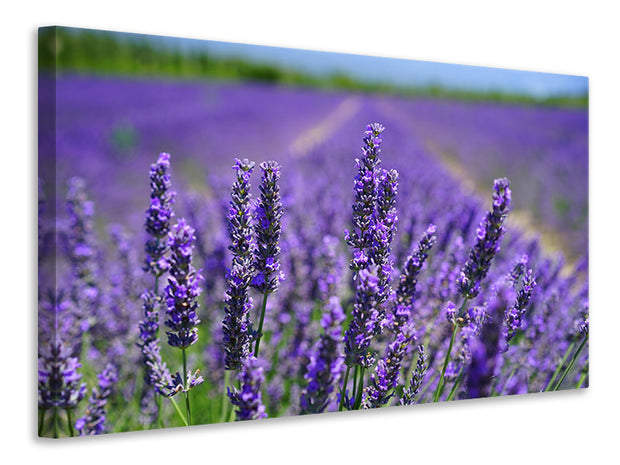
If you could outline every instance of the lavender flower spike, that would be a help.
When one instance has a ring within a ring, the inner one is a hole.
[[[169,232],[171,221],[174,216],[172,206],[176,193],[171,191],[170,168],[170,154],[161,152],[156,163],[151,165],[150,172],[150,182],[151,190],[149,207],[146,212],[145,228],[150,237],[145,246],[146,257],[144,270],[156,277],[161,276],[168,268],[165,256],[167,245],[165,239]]]
[[[86,392],[86,383],[80,383],[82,376],[77,371],[81,366],[77,358],[71,356],[71,351],[67,345],[59,340],[41,348],[38,360],[38,381],[39,407],[45,409],[54,408],[73,409],[82,400]]]
[[[414,403],[415,399],[419,392],[425,377],[428,367],[427,363],[428,359],[423,345],[418,345],[418,358],[417,363],[408,388],[404,388],[403,394],[400,400],[400,405],[410,405]]]
[[[363,404],[364,408],[376,408],[386,404],[394,394],[392,389],[396,388],[400,374],[402,360],[409,344],[414,339],[414,333],[412,324],[400,329],[393,342],[388,344],[386,353],[383,359],[378,362],[375,372],[371,374],[369,386],[365,390],[365,394]]]
[[[506,342],[510,341],[515,334],[521,327],[523,317],[532,297],[532,293],[537,284],[534,277],[531,269],[529,269],[522,278],[522,287],[518,291],[514,305],[506,312]]]
[[[355,300],[352,312],[352,318],[344,336],[345,346],[344,350],[345,356],[345,363],[350,367],[359,365],[367,368],[374,363],[374,357],[367,352],[370,345],[378,319],[379,314],[377,308],[377,297],[380,293],[380,281],[377,275],[377,268],[373,266],[367,269],[363,269],[359,271]]]
[[[164,324],[172,331],[166,331],[169,345],[181,349],[186,349],[197,341],[197,326],[200,322],[196,314],[198,306],[197,299],[201,291],[199,284],[202,279],[200,271],[196,271],[192,265],[192,259],[193,243],[195,239],[194,229],[186,223],[184,219],[180,219],[169,234],[168,243],[171,252],[170,265],[170,275],[166,289],[167,319]]]
[[[418,277],[431,249],[434,245],[437,239],[435,235],[436,231],[436,226],[431,224],[422,235],[418,243],[416,248],[407,260],[396,290],[396,300],[393,307],[393,317],[391,327],[397,329],[403,326],[409,321],[416,292]]]
[[[69,187],[67,195],[67,208],[69,216],[68,246],[73,278],[71,289],[71,295],[78,325],[81,331],[86,331],[95,323],[95,304],[99,294],[96,273],[96,254],[93,236],[93,221],[94,209],[93,202],[88,200],[85,188],[85,181],[78,177],[72,177],[69,182]]]
[[[227,388],[229,398],[232,404],[238,407],[236,411],[236,421],[258,419],[267,417],[262,400],[261,387],[265,379],[264,374],[263,363],[251,354],[243,362],[241,371],[239,372],[238,379],[240,383],[240,389],[234,388]]]
[[[350,267],[354,272],[356,276],[359,271],[369,266],[369,261],[371,257],[374,229],[375,212],[377,200],[377,190],[379,183],[379,176],[378,167],[381,161],[379,157],[382,140],[381,136],[385,129],[380,123],[374,123],[367,126],[363,139],[364,145],[362,149],[363,157],[356,160],[358,172],[354,180],[355,201],[353,205],[353,232],[345,231],[345,239],[354,251]]]
[[[281,218],[283,213],[278,182],[280,177],[280,165],[274,161],[262,162],[260,167],[263,172],[260,188],[261,194],[255,208],[256,218],[254,228],[256,239],[256,248],[254,254],[254,263],[255,275],[251,284],[261,293],[272,293],[276,291],[283,276],[280,270],[280,263],[279,259],[280,251]]]
[[[165,396],[168,394],[168,387],[171,383],[171,379],[170,374],[165,362],[161,360],[159,341],[157,336],[159,327],[159,298],[151,292],[147,291],[141,295],[145,319],[139,322],[140,335],[139,336],[140,340],[137,344],[141,351],[144,364],[146,368],[144,376],[145,384],[154,387],[156,392]]]
[[[249,314],[252,307],[252,300],[249,296],[248,289],[253,276],[252,257],[253,247],[250,208],[250,177],[255,164],[246,159],[242,161],[236,158],[234,168],[237,173],[237,178],[232,187],[231,200],[228,215],[228,231],[231,243],[229,249],[232,254],[232,265],[227,274],[228,287],[224,301],[225,305],[225,316],[223,322],[223,340],[225,351],[225,370],[240,370],[243,362],[250,352],[250,347],[252,336],[252,325]]]
[[[302,413],[322,413],[328,406],[335,388],[338,383],[344,359],[341,354],[342,326],[345,316],[338,298],[333,295],[328,303],[321,321],[321,325],[324,331],[320,338],[316,348],[310,357],[305,377],[308,383],[300,398],[301,409]]]
[[[511,197],[510,182],[505,178],[494,180],[493,207],[481,223],[477,230],[477,240],[469,255],[468,259],[457,280],[457,288],[460,294],[466,299],[471,299],[477,296],[480,291],[481,281],[486,277],[493,259],[500,249],[500,242],[505,232],[504,223],[510,209]]]
[[[118,380],[117,370],[112,364],[108,364],[102,373],[98,375],[99,388],[93,388],[91,397],[85,415],[81,418],[77,420],[75,426],[80,436],[102,434],[105,429],[106,409],[107,402],[113,391],[113,387]]]

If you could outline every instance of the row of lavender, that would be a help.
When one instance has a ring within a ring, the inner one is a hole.
[[[462,189],[396,118],[383,118],[388,130],[383,143],[381,126],[371,125],[365,134],[363,155],[353,164],[361,120],[372,120],[377,108],[369,101],[335,135],[303,157],[281,156],[280,164],[262,163],[259,202],[251,202],[252,161],[237,161],[231,182],[210,182],[207,196],[171,188],[169,159],[163,155],[151,170],[151,202],[147,214],[147,232],[129,234],[122,227],[96,228],[93,203],[86,198],[90,187],[73,178],[56,224],[54,203],[40,197],[40,316],[40,435],[94,434],[98,433],[263,417],[537,391],[582,386],[587,383],[587,253],[575,272],[567,275],[561,259],[548,257],[537,243],[510,226],[510,185],[498,179],[490,208]],[[397,170],[383,170],[379,154],[383,145],[385,166]],[[85,383],[96,387],[86,402]],[[158,329],[162,322],[168,330],[166,338]]]

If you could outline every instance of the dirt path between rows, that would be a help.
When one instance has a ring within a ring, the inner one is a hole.
[[[359,111],[362,105],[362,98],[359,96],[351,96],[346,98],[333,110],[323,119],[319,123],[303,132],[292,142],[289,148],[291,153],[295,157],[301,157],[305,156],[321,143],[325,141],[336,132],[351,118]]]
[[[508,226],[516,228],[522,232],[527,239],[538,239],[544,254],[553,257],[560,253],[567,259],[562,271],[565,276],[573,272],[577,259],[572,255],[564,237],[555,230],[541,223],[528,211],[524,209],[512,209],[507,221]],[[425,148],[438,159],[450,174],[462,187],[466,191],[471,191],[483,200],[490,198],[491,186],[475,181],[475,178],[465,164],[460,161],[457,157],[443,149],[438,144],[423,138],[419,138]],[[382,111],[394,117],[404,125],[405,129],[417,135],[417,129],[414,120],[405,112],[399,109],[386,100],[380,99],[375,103]]]

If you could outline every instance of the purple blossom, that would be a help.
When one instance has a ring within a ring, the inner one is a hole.
[[[166,314],[168,318],[165,323],[170,330],[166,332],[169,345],[181,349],[186,349],[197,341],[197,326],[200,322],[197,316],[198,303],[197,299],[201,291],[199,284],[202,279],[200,272],[195,270],[192,264],[193,243],[195,239],[194,229],[186,223],[184,219],[180,219],[169,234],[168,239],[168,246],[171,252],[168,284],[165,291],[167,309]]]
[[[145,228],[150,237],[147,241],[145,248],[146,256],[144,270],[158,278],[169,268],[165,256],[167,248],[166,238],[170,230],[171,221],[174,216],[172,206],[176,193],[171,191],[170,166],[170,154],[161,152],[156,163],[151,165],[150,172],[150,205],[146,212]]]
[[[105,428],[106,408],[109,398],[113,394],[113,389],[118,380],[116,367],[109,363],[101,374],[97,375],[98,381],[98,388],[93,388],[89,403],[84,416],[78,419],[75,424],[76,429],[80,436],[91,435],[96,435],[104,433]]]
[[[55,408],[74,409],[83,398],[86,392],[86,383],[80,383],[82,376],[77,370],[82,366],[76,357],[72,357],[70,348],[63,342],[57,340],[39,348],[38,363],[38,383],[39,407],[46,409]]]
[[[431,224],[422,235],[415,249],[407,260],[396,290],[396,299],[392,309],[393,313],[392,327],[399,328],[408,322],[411,314],[412,308],[416,295],[416,287],[421,270],[428,257],[428,254],[436,241],[436,226]]]
[[[531,269],[525,273],[522,279],[522,285],[517,294],[515,302],[508,310],[506,313],[506,340],[507,342],[511,340],[515,334],[521,327],[524,315],[530,303],[532,297],[532,293],[537,284],[535,278]]]
[[[505,232],[504,223],[510,208],[511,198],[510,183],[506,178],[496,179],[494,183],[493,208],[489,211],[477,230],[477,240],[470,252],[468,259],[457,280],[457,287],[460,294],[467,299],[472,299],[479,294],[482,280],[486,277],[493,259],[500,249],[500,242]]]
[[[357,282],[355,299],[350,324],[344,335],[345,347],[345,363],[350,367],[356,365],[367,367],[371,366],[374,362],[374,358],[368,351],[379,316],[378,308],[378,297],[381,293],[380,286],[380,281],[377,275],[377,268],[373,266],[367,269],[363,269],[359,271]]]
[[[379,157],[381,150],[380,146],[382,141],[381,135],[385,128],[377,122],[367,126],[363,139],[364,145],[362,149],[363,155],[362,159],[355,159],[358,172],[354,180],[355,200],[353,206],[353,232],[345,231],[345,240],[353,249],[353,258],[350,267],[356,274],[369,265],[369,259],[373,256],[372,247],[375,232],[374,228],[375,214],[378,195],[377,190],[379,183],[379,175],[378,166],[381,161]]]
[[[402,405],[410,405],[414,403],[424,381],[428,367],[428,359],[423,345],[418,345],[418,359],[416,364],[416,368],[413,373],[408,387],[404,388],[400,403]]]
[[[228,396],[232,404],[237,407],[236,414],[236,420],[239,421],[265,418],[267,415],[262,400],[261,388],[265,379],[263,363],[253,355],[249,355],[242,363],[242,367],[237,377],[240,383],[240,388],[227,388],[228,392]]]
[[[254,268],[257,276],[252,280],[252,286],[262,293],[271,293],[277,290],[280,282],[283,278],[283,274],[280,270],[280,263],[279,259],[280,251],[281,218],[283,213],[279,183],[281,167],[274,161],[262,162],[260,166],[263,173],[260,185],[260,196],[254,210],[255,218],[254,231],[256,239],[256,247],[254,251]]]
[[[397,386],[401,372],[401,363],[409,345],[414,338],[413,326],[405,326],[397,333],[393,341],[388,344],[385,356],[378,362],[374,373],[371,374],[369,384],[365,391],[363,404],[365,408],[377,408],[388,403],[394,393],[393,391]]]
[[[97,298],[99,294],[97,283],[97,277],[96,252],[94,242],[93,223],[94,207],[92,201],[88,200],[85,181],[77,176],[70,179],[66,202],[69,219],[67,240],[69,252],[69,258],[72,269],[72,277],[71,296],[76,314],[76,323],[82,331],[87,331],[94,323],[96,318],[95,311]]]
[[[326,409],[330,402],[341,373],[344,359],[341,354],[342,326],[345,316],[337,296],[332,296],[326,306],[325,311],[321,319],[321,325],[324,331],[316,347],[310,356],[310,360],[305,377],[308,383],[300,398],[302,413],[321,413]]]
[[[225,352],[225,369],[230,370],[240,370],[244,359],[249,355],[252,338],[252,324],[250,318],[250,311],[252,307],[252,300],[249,295],[248,291],[253,275],[252,256],[254,244],[252,238],[252,232],[250,210],[250,177],[255,164],[247,160],[236,159],[234,168],[237,176],[236,180],[232,187],[230,206],[228,214],[228,230],[230,241],[229,248],[232,254],[232,265],[227,274],[228,286],[224,300],[225,308],[225,316],[223,322],[223,340]]]
[[[171,383],[170,378],[170,374],[165,362],[161,359],[158,335],[159,325],[159,315],[160,297],[149,291],[142,293],[143,310],[145,317],[139,324],[139,328],[140,332],[139,337],[140,341],[137,344],[141,351],[143,362],[146,368],[144,376],[145,384],[154,387],[157,393],[165,396],[168,392],[168,387]]]

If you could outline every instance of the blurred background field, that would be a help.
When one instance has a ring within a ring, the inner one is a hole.
[[[332,146],[348,147],[345,156],[352,156],[359,130],[345,143],[341,125],[351,121],[363,128],[362,114],[378,121],[394,116],[413,142],[434,155],[471,189],[484,191],[498,175],[512,179],[516,206],[522,214],[516,216],[524,227],[544,232],[543,242],[552,250],[560,250],[573,259],[587,251],[588,189],[588,78],[417,62],[411,70],[397,60],[353,56],[67,28],[42,28],[39,38],[40,93],[42,104],[56,104],[57,156],[60,184],[72,173],[84,176],[95,189],[99,181],[123,180],[130,191],[110,191],[105,182],[96,193],[108,204],[125,213],[133,211],[138,222],[146,186],[131,182],[133,177],[145,171],[156,153],[168,150],[183,167],[179,175],[197,188],[206,189],[205,176],[230,178],[231,157],[286,158],[301,147],[306,151],[331,139]],[[412,77],[395,79],[390,72],[401,68]],[[54,72],[56,89],[48,77]],[[478,85],[471,84],[471,76],[478,77]]]

